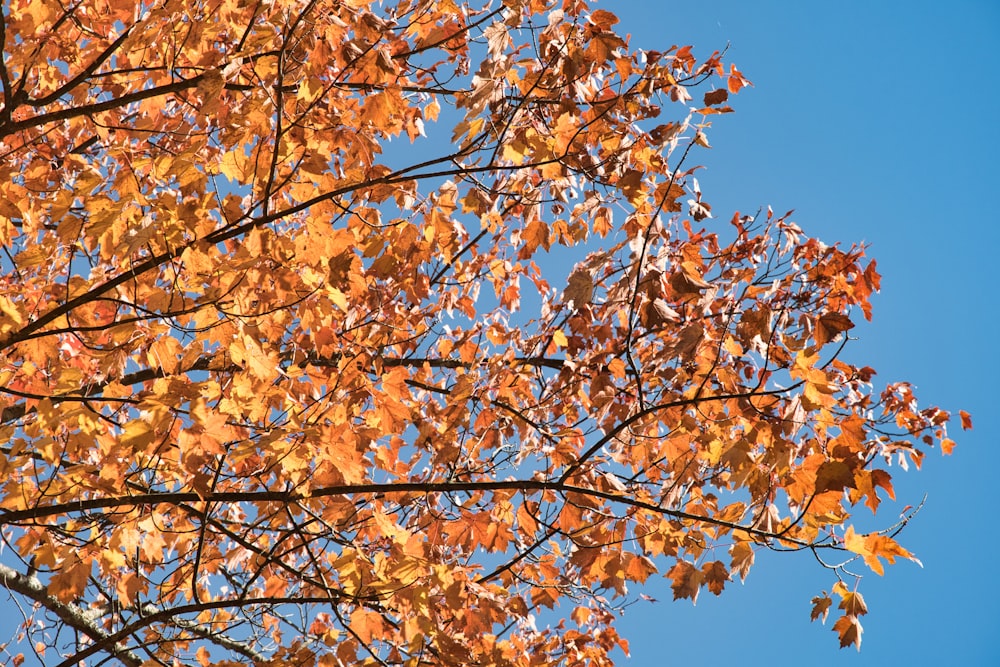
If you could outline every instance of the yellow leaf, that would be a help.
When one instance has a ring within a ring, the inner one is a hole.
[[[852,526],[848,526],[845,532],[844,539],[845,548],[855,553],[862,555],[866,553],[863,536],[857,534]]]
[[[329,295],[334,304],[343,311],[347,312],[349,304],[346,295],[340,290],[336,288],[331,288]]]
[[[280,374],[277,359],[262,349],[259,343],[248,335],[244,335],[230,346],[230,355],[236,363],[244,365],[251,375],[261,380],[268,382],[272,381]]]
[[[232,182],[242,183],[246,180],[250,160],[246,157],[242,147],[238,147],[233,150],[226,152],[223,156],[218,168],[221,173]]]
[[[151,429],[149,424],[143,420],[134,420],[127,423],[120,438],[120,442],[128,449],[136,452],[144,450],[156,437],[156,433]]]
[[[296,95],[296,98],[308,104],[316,100],[323,93],[323,87],[321,82],[311,77],[302,79]]]
[[[553,342],[558,346],[563,348],[568,347],[568,340],[566,336],[562,330],[556,330],[553,334]]]

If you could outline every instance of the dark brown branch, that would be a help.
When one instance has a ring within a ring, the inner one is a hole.
[[[33,399],[47,398],[55,404],[66,402],[98,402],[107,401],[135,403],[135,398],[104,398],[98,394],[111,382],[129,386],[172,375],[161,368],[146,368],[121,377],[89,384],[76,391],[64,394],[45,396],[1,388],[0,391]],[[386,367],[401,367],[418,368],[427,365],[432,368],[472,369],[476,364],[453,359],[379,357],[379,362]],[[179,371],[177,375],[191,372],[210,371],[224,374],[237,371],[242,368],[234,364],[221,364],[216,357],[202,357],[186,369]],[[560,370],[565,363],[560,359],[541,357],[517,357],[514,363]],[[0,414],[0,424],[9,423],[25,416],[30,411],[21,403],[4,408]],[[319,367],[337,367],[341,359],[339,355],[327,357],[310,356],[298,363],[300,368],[310,364]],[[432,388],[438,392],[442,389]]]
[[[76,76],[54,91],[40,98],[34,99],[30,98],[24,99],[23,103],[35,107],[42,107],[54,101],[67,94],[95,73],[98,68],[111,57],[128,37],[134,24],[125,29],[119,37],[113,42]]]
[[[626,496],[574,485],[560,480],[492,480],[477,482],[404,482],[337,485],[313,489],[305,493],[293,491],[220,492],[200,494],[193,492],[160,492],[103,498],[96,498],[52,505],[37,506],[29,509],[0,511],[0,526],[8,525],[71,513],[147,505],[194,503],[272,502],[287,503],[306,501],[310,498],[359,495],[377,495],[405,493],[450,493],[506,490],[526,492],[539,491],[551,491],[595,496],[612,502],[650,511],[673,518],[704,523],[768,539],[778,539],[801,546],[812,546],[807,542],[750,526],[664,507]]]
[[[800,381],[786,388],[737,394],[722,394],[704,397],[700,396],[649,406],[639,411],[625,419],[584,452],[577,461],[567,466],[559,481],[565,481],[583,466],[585,462],[609,442],[618,436],[622,431],[641,419],[661,410],[692,405],[707,401],[737,399],[773,395],[779,396],[787,393],[805,384]]]
[[[84,105],[76,106],[36,115],[21,120],[0,125],[0,137],[4,137],[19,131],[82,116],[87,116],[151,98],[178,92],[194,88],[205,78],[206,74],[202,73],[190,78],[155,87],[126,94],[116,98]]]

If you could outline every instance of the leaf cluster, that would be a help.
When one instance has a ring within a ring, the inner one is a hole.
[[[864,599],[847,586],[853,558],[881,574],[885,563],[914,557],[893,539],[897,528],[860,535],[851,516],[894,496],[889,464],[920,464],[929,445],[951,451],[944,410],[921,407],[905,382],[875,388],[872,368],[848,363],[840,355],[858,316],[868,318],[880,277],[862,247],[826,246],[771,209],[718,222],[693,173],[714,121],[750,81],[718,52],[699,60],[689,46],[634,51],[611,13],[580,1],[512,0],[476,7],[443,0],[74,2],[5,2],[0,30],[0,532],[12,555],[0,566],[0,585],[28,603],[18,633],[48,664],[203,665],[611,665],[614,651],[628,649],[613,623],[638,586],[659,572],[671,580],[675,597],[695,600],[703,587],[717,596],[765,550],[810,552],[837,577],[840,644],[860,644]],[[826,617],[832,598],[815,598],[813,618]]]

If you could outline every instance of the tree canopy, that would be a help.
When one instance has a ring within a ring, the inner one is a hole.
[[[873,367],[849,363],[841,355],[857,317],[869,318],[880,275],[862,246],[825,245],[770,208],[715,216],[696,179],[697,155],[748,79],[719,51],[699,58],[689,45],[636,50],[612,13],[579,0],[502,0],[476,6],[445,0],[153,0],[146,2],[12,0],[3,6],[0,129],[0,524],[3,546],[0,581],[24,615],[6,649],[17,666],[30,646],[47,664],[202,665],[609,665],[628,648],[613,622],[652,575],[667,576],[676,599],[715,594],[750,572],[756,557],[811,558],[831,572],[830,592],[811,591],[814,620],[832,613],[840,646],[859,645],[865,605],[856,571],[914,557],[895,538],[911,516],[879,518],[882,529],[862,532],[854,518],[894,494],[889,467],[921,463],[930,446],[950,452],[947,411],[919,405],[908,383],[877,384]]]

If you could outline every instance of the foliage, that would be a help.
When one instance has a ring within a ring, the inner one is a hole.
[[[861,247],[827,247],[770,210],[716,224],[688,161],[708,143],[711,122],[749,81],[719,53],[698,61],[689,47],[634,52],[610,12],[573,0],[504,0],[479,9],[444,0],[147,1],[141,2],[13,0],[4,4],[0,162],[1,525],[5,544],[0,584],[25,605],[20,637],[52,664],[274,664],[607,665],[624,642],[612,624],[632,585],[663,572],[678,599],[721,593],[734,576],[745,578],[761,550],[808,550],[835,574],[840,644],[859,644],[865,604],[846,565],[859,558],[874,571],[910,554],[892,538],[902,524],[866,534],[856,532],[851,514],[893,495],[889,461],[921,463],[926,445],[951,450],[942,409],[919,409],[908,384],[873,387],[874,369],[848,363],[839,356],[858,312],[867,318],[880,277]],[[825,618],[834,601],[825,593],[814,599],[813,618]]]

